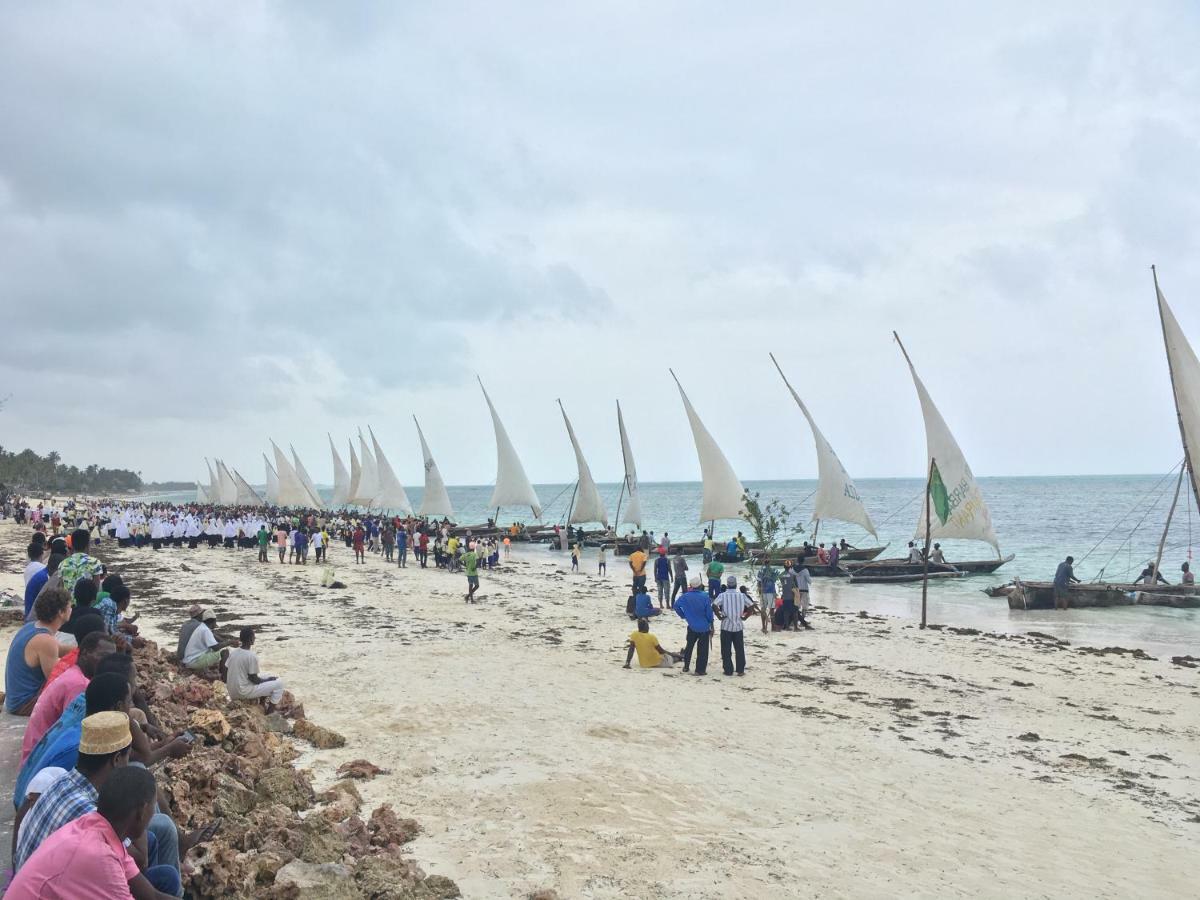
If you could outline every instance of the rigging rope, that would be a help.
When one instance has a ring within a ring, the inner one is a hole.
[[[1084,556],[1080,558],[1079,563],[1083,563],[1117,529],[1136,509],[1140,507],[1147,497],[1159,488],[1174,472],[1175,468],[1183,464],[1184,460],[1181,460],[1181,462],[1175,466],[1167,473],[1158,480],[1147,492],[1143,494],[1127,512],[1109,529]],[[1119,553],[1120,547],[1117,548]],[[1130,537],[1133,535],[1131,531]],[[1135,526],[1135,531],[1138,526]]]

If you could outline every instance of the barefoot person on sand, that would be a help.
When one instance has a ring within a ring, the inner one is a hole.
[[[468,585],[468,591],[465,597],[465,602],[471,603],[475,602],[475,594],[479,588],[478,565],[478,560],[474,545],[471,545],[460,561],[465,569]]]
[[[656,636],[649,632],[649,623],[644,619],[640,619],[637,624],[637,630],[629,635],[627,654],[623,668],[627,669],[631,668],[631,663],[634,653],[638,655],[639,665],[643,668],[671,668],[678,660],[678,655],[669,652],[662,648]]]

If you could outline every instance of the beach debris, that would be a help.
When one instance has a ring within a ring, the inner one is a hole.
[[[553,888],[547,888],[534,891],[527,895],[527,900],[560,900],[559,894]]]
[[[224,714],[218,710],[212,709],[197,709],[192,714],[188,722],[189,730],[198,735],[202,735],[208,744],[218,744],[230,736],[232,729]]]
[[[1078,647],[1077,652],[1098,656],[1113,655],[1127,655],[1131,656],[1135,659],[1147,661],[1154,661],[1157,659],[1149,655],[1143,650],[1139,648],[1130,649],[1117,646],[1104,647],[1106,648],[1084,647]]]
[[[1040,736],[1035,732],[1027,732],[1018,736],[1017,740],[1029,742],[1037,742],[1041,740]]]
[[[292,732],[294,736],[304,739],[319,749],[339,748],[345,745],[345,737],[338,733],[313,723],[306,719],[300,719],[294,723]]]
[[[390,803],[384,803],[375,809],[370,816],[368,824],[372,845],[388,848],[395,847],[412,841],[420,831],[420,826],[414,819],[397,817]]]
[[[380,774],[387,774],[388,770],[379,767],[364,759],[355,759],[340,766],[337,770],[338,777],[369,780]]]
[[[1193,657],[1189,655],[1184,656],[1176,656],[1171,658],[1171,662],[1175,665],[1190,668],[1196,668],[1200,667],[1200,658]]]

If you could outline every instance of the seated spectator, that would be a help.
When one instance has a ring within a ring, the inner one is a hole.
[[[206,608],[201,611],[201,624],[193,630],[184,651],[182,662],[189,669],[196,672],[202,672],[216,665],[223,678],[226,673],[226,660],[229,652],[227,648],[223,648],[213,632],[217,624],[216,618],[211,609]]]
[[[10,861],[15,855],[16,847],[24,817],[44,792],[62,776],[66,774],[66,770],[56,767],[49,767],[39,772],[30,783],[28,791],[22,804],[17,808],[12,825],[12,838],[10,852]]]
[[[98,632],[107,637],[107,633],[101,616],[97,614],[80,618],[72,629],[76,643],[64,656],[60,657],[47,679],[43,691],[47,690],[63,673],[76,664],[79,652],[79,645],[88,634]],[[69,622],[62,630],[72,627]]]
[[[239,631],[240,646],[229,651],[226,663],[226,684],[229,696],[235,700],[255,700],[266,698],[266,710],[271,713],[281,700],[285,689],[283,682],[275,676],[260,676],[258,658],[251,648],[256,640],[253,628],[245,627]]]
[[[642,619],[660,615],[662,610],[655,606],[648,592],[645,584],[640,584],[635,597],[635,613],[637,618]]]
[[[638,655],[639,665],[644,668],[671,668],[678,660],[678,656],[663,649],[659,643],[657,637],[649,632],[649,623],[644,619],[638,619],[637,630],[629,635],[628,650],[624,668],[630,668],[634,652]]]
[[[154,813],[157,786],[154,777],[148,770],[132,767],[120,767],[108,774],[95,790],[78,790],[78,796],[90,795],[90,810],[70,819],[45,837],[28,857],[9,887],[7,896],[19,900],[42,898],[127,897],[150,898],[174,897],[183,894],[178,870],[165,865],[149,866],[143,872],[124,842],[137,843],[147,836],[147,829]],[[70,777],[69,773],[49,788],[46,797]]]
[[[32,577],[46,568],[45,561],[48,550],[44,541],[32,541],[27,548],[28,562],[25,567],[23,575],[23,585],[27,587]]]
[[[188,610],[190,618],[183,624],[177,644],[176,658],[182,664],[187,644],[195,630],[202,624],[201,616],[203,609],[197,605],[192,605]]]
[[[102,630],[88,632],[82,639],[76,651],[77,663],[52,683],[48,683],[39,696],[26,727],[22,745],[21,761],[23,764],[30,752],[44,734],[61,716],[67,705],[85,691],[101,659],[115,652],[115,646]]]
[[[133,624],[133,619],[123,618],[128,608],[131,595],[130,589],[123,584],[115,584],[109,596],[98,600],[94,608],[99,611],[104,620],[107,632],[114,635],[120,633],[132,636],[137,634],[137,627]]]
[[[57,589],[41,593],[34,605],[35,621],[24,624],[15,634],[10,645],[6,662],[5,695],[5,709],[13,715],[29,716],[36,702],[38,695],[61,653],[65,655],[68,648],[61,646],[56,638],[57,631],[68,621],[70,613],[70,596],[65,592]]]
[[[99,560],[89,556],[87,552],[90,541],[90,532],[86,529],[77,529],[70,535],[70,545],[73,552],[58,566],[62,579],[62,586],[71,593],[79,579],[93,580],[98,590],[104,570],[103,564]]]

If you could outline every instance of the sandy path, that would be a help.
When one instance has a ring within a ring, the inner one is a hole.
[[[112,551],[112,560],[129,576],[153,637],[180,620],[168,607],[201,600],[215,604],[223,622],[264,626],[258,649],[265,669],[284,675],[315,719],[350,738],[344,750],[310,752],[302,761],[325,783],[338,763],[360,756],[393,770],[365,786],[367,802],[390,801],[426,829],[410,850],[429,871],[452,876],[471,897],[508,897],[551,886],[565,897],[910,896],[1176,897],[1192,894],[1200,868],[1193,844],[1200,833],[1200,793],[1192,774],[1200,763],[1200,670],[1115,655],[1096,656],[1044,639],[919,631],[902,621],[817,613],[812,633],[766,635],[748,630],[749,671],[743,679],[723,679],[718,662],[705,680],[663,671],[623,671],[624,579],[566,575],[548,552],[536,550],[484,579],[485,603],[470,607],[461,601],[464,578],[430,570],[346,565],[347,550],[332,550],[346,591],[322,590],[318,569],[257,564],[251,551]],[[682,643],[683,623],[672,615],[653,628],[668,648]],[[0,531],[5,571],[12,571],[17,536],[7,525]]]

